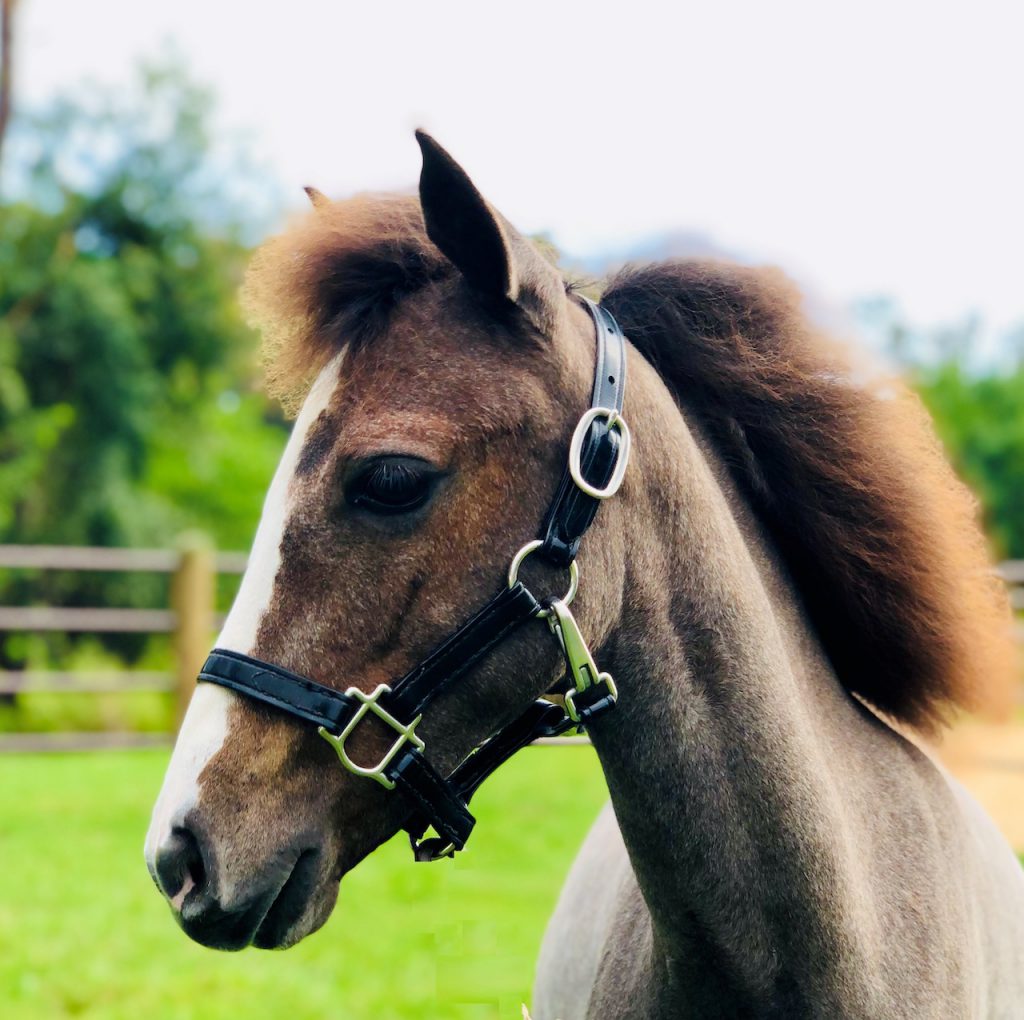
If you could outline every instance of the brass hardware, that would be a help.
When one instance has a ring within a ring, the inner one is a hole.
[[[612,701],[617,700],[617,689],[609,673],[599,671],[589,648],[572,613],[564,602],[555,600],[550,603],[549,627],[557,639],[564,655],[574,688],[566,693],[564,700],[567,714],[577,724],[580,719],[574,703],[575,696],[597,685],[604,685]]]
[[[405,744],[410,743],[420,751],[424,750],[426,743],[413,732],[423,716],[418,716],[407,725],[403,724],[379,704],[380,697],[391,690],[387,684],[380,684],[369,695],[354,686],[346,690],[345,695],[360,701],[360,706],[339,735],[335,736],[322,726],[317,731],[335,750],[343,765],[352,773],[374,779],[388,790],[394,789],[395,785],[383,772]],[[374,714],[395,731],[399,735],[377,765],[369,768],[357,765],[349,756],[345,747],[346,741],[358,723],[369,713]]]

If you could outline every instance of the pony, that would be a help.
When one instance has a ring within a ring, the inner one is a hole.
[[[624,269],[606,284],[601,302],[628,337],[626,404],[634,451],[618,495],[604,503],[579,551],[578,627],[617,682],[618,704],[587,727],[611,794],[570,871],[541,947],[532,1007],[536,1020],[686,1017],[1010,1017],[1024,1008],[1024,875],[1016,857],[970,795],[920,747],[1014,667],[1006,595],[990,567],[972,499],[948,466],[920,404],[895,380],[873,378],[807,319],[795,288],[779,272],[711,261],[676,260]],[[423,161],[418,195],[370,194],[335,203],[309,188],[314,209],[256,253],[242,295],[267,347],[269,385],[298,416],[268,493],[248,568],[217,643],[221,648],[275,663],[333,689],[369,692],[408,671],[501,585],[512,554],[536,533],[556,491],[595,370],[594,320],[549,257],[494,210],[444,148],[418,131]],[[223,949],[290,946],[323,924],[333,909],[340,878],[406,823],[405,799],[340,767],[331,745],[285,712],[206,682],[193,694],[146,837],[146,863],[180,925],[193,940]],[[493,647],[428,707],[418,728],[430,764],[442,777],[562,678],[564,660],[544,627],[526,625]],[[348,754],[376,762],[395,736],[374,719],[350,734]],[[560,593],[565,573],[542,561],[529,566],[534,591]]]

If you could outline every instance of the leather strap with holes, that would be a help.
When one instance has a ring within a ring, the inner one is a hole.
[[[578,488],[566,467],[543,524],[540,536],[544,543],[538,552],[558,567],[567,567],[576,557],[582,537],[593,521],[601,502]],[[584,298],[597,330],[597,356],[591,405],[621,412],[623,408],[626,378],[626,355],[625,338],[615,319],[597,304]],[[600,488],[608,482],[614,470],[621,448],[621,434],[604,420],[598,419],[592,423],[583,444],[581,465],[585,479]]]

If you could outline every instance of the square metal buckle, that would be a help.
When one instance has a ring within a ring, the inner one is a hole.
[[[382,695],[391,692],[389,685],[381,684],[368,694],[355,687],[350,687],[344,694],[360,702],[358,709],[338,736],[331,733],[324,727],[319,727],[318,734],[332,745],[344,767],[354,774],[374,779],[388,790],[394,789],[395,785],[383,772],[407,742],[422,752],[426,743],[413,732],[422,718],[422,713],[408,724],[403,724],[378,703]],[[368,713],[372,713],[394,730],[398,735],[394,742],[377,764],[369,768],[358,765],[348,756],[345,745],[348,738],[358,724]]]

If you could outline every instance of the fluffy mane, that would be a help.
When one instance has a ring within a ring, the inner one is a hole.
[[[610,283],[601,301],[618,320],[632,343],[655,365],[686,408],[701,419],[744,492],[774,538],[843,685],[882,711],[921,730],[934,730],[954,707],[972,707],[984,691],[1005,690],[1015,660],[1006,590],[990,566],[973,498],[951,471],[921,403],[895,379],[873,387],[858,381],[839,346],[819,334],[802,314],[798,292],[781,273],[707,261],[674,261],[621,271]]]
[[[312,379],[343,343],[359,346],[387,327],[388,317],[397,302],[432,282],[453,276],[457,271],[428,238],[420,202],[415,195],[365,194],[339,202],[318,201],[316,210],[298,219],[288,230],[261,245],[251,262],[242,291],[242,301],[250,323],[262,332],[264,363],[269,393],[281,400],[287,411],[296,411]]]

